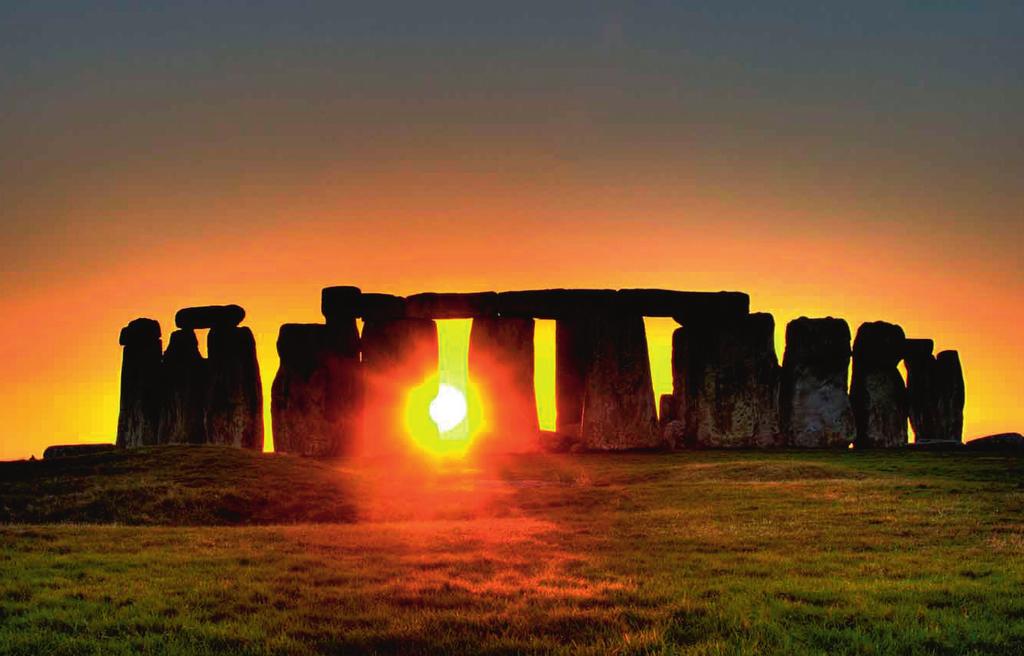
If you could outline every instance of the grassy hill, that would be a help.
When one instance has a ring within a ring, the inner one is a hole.
[[[0,523],[109,523],[151,525],[217,525],[353,521],[354,509],[344,481],[332,467],[312,460],[273,454],[259,454],[233,448],[213,446],[166,446],[114,451],[76,457],[0,463]]]
[[[705,654],[1017,654],[1024,650],[1024,461],[1012,454],[884,452],[702,453],[515,457],[435,467],[409,462],[318,462],[213,448],[166,447],[74,459],[0,465],[0,504],[8,521],[31,522],[0,526],[0,654],[199,654],[458,653]],[[114,524],[46,524],[42,521],[118,522]]]

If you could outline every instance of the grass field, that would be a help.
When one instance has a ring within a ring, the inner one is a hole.
[[[433,469],[414,465],[356,462],[329,464],[208,447],[165,447],[48,462],[0,464],[0,650],[1,654],[187,654],[428,653],[939,654],[1024,653],[1024,460],[1016,455],[912,452],[708,452],[671,454],[527,456]]]

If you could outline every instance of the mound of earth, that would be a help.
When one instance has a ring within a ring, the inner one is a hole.
[[[0,462],[0,523],[113,523],[135,525],[233,525],[355,521],[356,512],[345,479],[328,463],[277,454],[267,454],[221,446],[182,445],[111,450],[71,457],[28,461]]]

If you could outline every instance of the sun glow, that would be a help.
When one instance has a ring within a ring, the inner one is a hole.
[[[439,431],[442,435],[451,431],[466,419],[467,413],[467,405],[465,397],[460,391],[448,384],[441,383],[436,397],[432,400],[429,406],[429,416],[437,426]]]
[[[473,445],[474,439],[485,427],[482,397],[478,388],[468,377],[468,345],[471,320],[439,320],[438,325],[438,371],[410,390],[404,408],[404,428],[411,442],[422,451],[433,456],[464,457]]]

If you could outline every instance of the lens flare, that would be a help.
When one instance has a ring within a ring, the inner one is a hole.
[[[437,395],[431,402],[429,406],[429,415],[442,435],[452,430],[466,419],[467,413],[467,403],[464,395],[458,390],[450,385],[442,383],[439,387]]]

